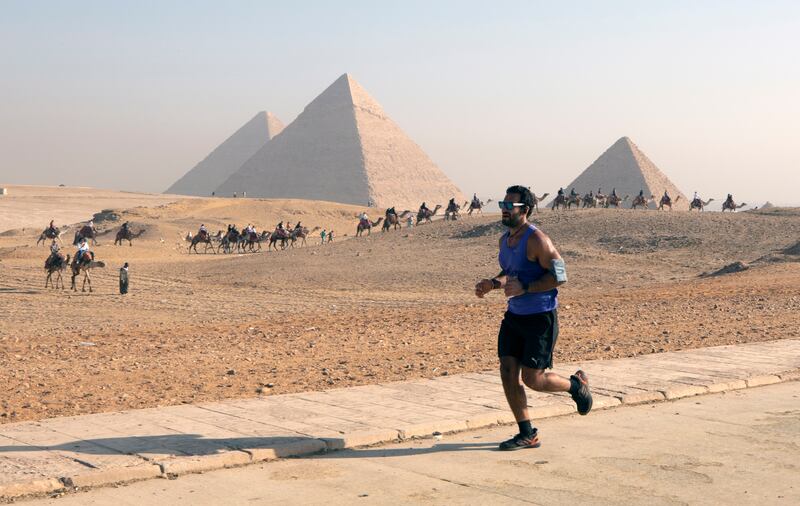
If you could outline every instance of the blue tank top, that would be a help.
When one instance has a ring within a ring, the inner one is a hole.
[[[527,243],[530,236],[536,229],[535,225],[530,225],[514,248],[508,246],[509,231],[504,234],[501,241],[499,256],[499,263],[506,275],[514,276],[524,283],[530,283],[539,279],[548,272],[537,262],[530,261],[527,257]],[[558,306],[557,299],[558,290],[554,288],[548,291],[542,292],[529,293],[509,298],[508,303],[508,311],[517,315],[526,315],[546,312],[554,309]]]

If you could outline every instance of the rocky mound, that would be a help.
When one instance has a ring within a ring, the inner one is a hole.
[[[740,261],[738,261],[727,265],[721,268],[716,271],[709,273],[705,273],[701,274],[701,277],[714,277],[729,274],[745,271],[745,270],[749,269],[749,266]]]

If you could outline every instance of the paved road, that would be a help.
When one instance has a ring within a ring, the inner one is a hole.
[[[495,451],[496,443],[511,434],[509,426],[445,436],[440,440],[420,440],[368,449],[343,451],[321,456],[286,460],[181,477],[175,481],[151,480],[119,488],[104,488],[69,494],[57,499],[32,501],[24,504],[70,505],[219,504],[392,504],[581,504],[634,504],[651,505],[706,504],[800,504],[800,381],[764,387],[597,412],[585,417],[573,416],[545,419],[539,424],[544,446],[510,453]]]

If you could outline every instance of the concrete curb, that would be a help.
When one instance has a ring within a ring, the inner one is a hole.
[[[65,476],[37,478],[18,482],[0,484],[0,500],[6,501],[26,496],[46,494],[78,488],[104,486],[159,477],[174,477],[190,473],[198,473],[289,457],[302,457],[322,452],[376,445],[417,437],[428,437],[436,433],[451,433],[515,423],[510,411],[485,406],[484,411],[472,414],[464,413],[464,418],[445,418],[416,423],[397,423],[393,428],[345,431],[338,435],[297,438],[262,448],[245,447],[204,455],[178,456],[154,461],[144,461],[140,465],[91,469]],[[800,380],[800,367],[773,374],[758,373],[738,380],[722,375],[718,377],[688,376],[670,380],[656,378],[644,388],[642,383],[635,386],[605,385],[593,389],[595,393],[594,410],[600,410],[635,404],[661,402],[699,395],[732,391],[790,381]],[[575,408],[568,396],[554,395],[531,400],[530,410],[535,419],[555,417],[575,413]]]

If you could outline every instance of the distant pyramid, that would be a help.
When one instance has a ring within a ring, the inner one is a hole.
[[[563,188],[568,193],[573,188],[582,195],[591,191],[597,192],[600,187],[603,193],[608,194],[615,188],[618,196],[630,195],[625,207],[630,206],[631,201],[643,190],[645,196],[655,195],[655,203],[650,203],[651,208],[657,207],[659,201],[666,189],[673,200],[673,209],[688,210],[689,203],[686,197],[628,137],[622,137],[609,148],[574,180]],[[676,201],[679,195],[681,200]]]
[[[281,121],[270,112],[261,111],[209,154],[205,159],[200,162],[164,192],[187,195],[208,196],[247,160],[270,140],[283,130],[284,126]]]
[[[405,208],[415,209],[424,201],[431,207],[436,204],[445,205],[453,196],[460,205],[466,200],[459,190],[429,158],[384,112],[379,104],[348,74],[344,74],[313,100],[283,132],[262,148],[217,189],[217,194],[224,195],[245,191],[250,196],[322,200],[376,207],[398,206],[398,211]]]

